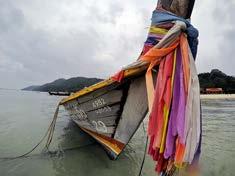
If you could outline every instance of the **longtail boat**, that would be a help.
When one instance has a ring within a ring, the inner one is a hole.
[[[151,58],[151,53],[146,55],[145,48],[144,48],[138,60],[124,68],[109,78],[94,85],[85,88],[63,99],[58,105],[63,105],[73,121],[83,130],[99,142],[107,152],[111,159],[116,159],[123,150],[133,136],[151,107],[149,107],[149,101],[153,98],[148,93],[152,86],[148,87],[149,77],[154,84],[157,80],[158,73],[160,65],[147,59]],[[191,15],[194,4],[194,0],[159,0],[157,6],[157,10],[172,14],[182,19],[189,19]],[[184,29],[184,25],[176,23],[171,24],[169,28],[157,28],[159,33],[163,36],[154,47],[157,49],[166,48],[172,45],[172,40],[177,38]],[[154,30],[151,27],[150,30]]]
[[[62,96],[68,96],[72,93],[68,92],[58,92],[50,91],[48,92],[50,96],[51,95]]]
[[[111,159],[116,159],[134,134],[143,120],[148,110],[147,96],[145,80],[145,74],[147,65],[138,63],[138,64],[127,68],[123,73],[123,80],[120,82],[116,81],[111,78],[81,90],[81,91],[75,93],[69,97],[62,100],[61,103],[69,113],[70,116],[74,122],[78,124],[79,127],[98,141],[102,145],[103,145]]]

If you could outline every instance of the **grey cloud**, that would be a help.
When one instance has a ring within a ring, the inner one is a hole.
[[[216,0],[214,4],[215,4],[215,8],[213,9],[213,13],[214,21],[215,19],[218,24],[223,24],[223,23],[227,24],[233,22],[234,20],[235,10],[234,12],[235,8],[235,1],[233,0],[227,0],[226,2],[222,1],[220,1]]]
[[[214,19],[218,25],[217,31],[218,39],[219,42],[218,47],[219,55],[217,56],[220,64],[219,63],[218,68],[220,68],[225,72],[229,74],[235,75],[234,72],[235,61],[234,57],[235,45],[235,18],[234,20],[235,14],[235,1],[233,0],[229,0],[225,2],[221,1],[217,1],[216,6],[216,7],[213,12],[213,15]]]
[[[192,18],[192,23],[198,28],[200,33],[199,36],[199,44],[198,55],[196,63],[199,72],[209,72],[212,68],[217,68],[228,74],[234,75],[234,71],[233,67],[235,63],[232,55],[231,51],[234,51],[234,41],[233,36],[227,37],[228,33],[234,33],[234,24],[235,8],[234,10],[235,0],[229,0],[225,2],[217,0],[208,0],[206,1],[196,1],[194,10]]]
[[[0,69],[1,74],[0,79],[3,83],[7,83],[6,87],[16,87],[20,88],[29,84],[38,84],[53,80],[59,77],[83,76],[96,77],[106,77],[113,73],[123,65],[135,60],[140,48],[133,45],[133,41],[139,41],[141,35],[128,37],[125,31],[120,32],[116,25],[119,17],[125,12],[122,3],[118,1],[110,2],[106,1],[100,3],[99,6],[95,3],[84,1],[77,2],[77,1],[36,1],[23,1],[19,2],[7,1],[1,2],[1,16],[0,25],[1,29],[0,36],[1,41],[0,48],[1,57],[8,62],[0,64],[5,69]],[[66,8],[72,8],[77,7],[74,13],[78,16],[67,17],[66,14],[61,15],[60,13],[64,12]],[[140,13],[140,23],[143,23],[142,13]],[[130,26],[130,30],[134,33],[135,29]],[[102,5],[105,5],[106,11],[103,11]],[[83,13],[85,7],[85,16]],[[83,15],[82,19],[79,15]],[[22,69],[17,69],[17,66]],[[4,81],[7,76],[7,81]]]
[[[139,0],[132,0],[128,1],[120,0],[104,0],[100,1],[90,0],[65,0],[61,1],[53,0],[25,0],[17,1],[9,0],[7,1],[0,1],[0,80],[2,84],[0,87],[7,87],[20,88],[34,84],[41,84],[62,77],[68,78],[74,76],[100,77],[104,78],[114,73],[123,66],[128,64],[135,60],[138,56],[145,40],[150,22],[151,14],[156,5],[156,0],[145,1]],[[206,51],[223,46],[228,54],[224,60],[228,60],[227,58],[234,49],[233,47],[229,47],[232,41],[233,31],[228,31],[232,18],[228,15],[226,22],[226,34],[219,38],[214,39],[218,42],[211,41],[219,30],[213,31],[213,35],[208,32],[206,27],[207,21],[201,21],[204,17],[205,13],[213,13],[206,18],[214,25],[217,24],[224,11],[232,11],[232,9],[218,8],[213,3],[214,1],[210,0],[212,10],[202,13],[201,6],[199,2],[195,9],[193,23],[195,22],[201,33],[198,63],[199,71],[209,71],[209,65],[213,60],[214,66],[221,65],[220,61],[223,54],[210,52]],[[227,70],[232,73],[231,65],[225,64],[220,69]],[[217,16],[218,21],[214,20],[213,10],[222,14]],[[217,43],[224,43],[226,41],[227,45],[221,46]],[[213,42],[215,44],[210,46],[207,44]],[[201,4],[208,3],[204,1]]]

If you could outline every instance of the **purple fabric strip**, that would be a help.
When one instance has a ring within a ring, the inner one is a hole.
[[[175,148],[175,139],[177,134],[177,130],[176,126],[177,122],[177,117],[179,104],[180,94],[180,72],[182,63],[180,50],[178,49],[177,48],[176,64],[174,82],[173,89],[172,104],[168,126],[167,136],[166,141],[166,146],[164,154],[165,159],[171,157],[174,152]]]
[[[184,82],[184,76],[183,72],[182,57],[180,50],[179,52],[179,56],[178,56],[181,63],[180,70],[180,84],[179,101],[177,115],[177,122],[175,126],[177,129],[177,133],[174,133],[175,135],[178,134],[179,139],[181,144],[185,143],[183,141],[184,134],[185,118],[186,101],[185,91]]]

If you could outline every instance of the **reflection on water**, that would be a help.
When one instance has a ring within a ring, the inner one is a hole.
[[[19,176],[31,175],[40,176],[62,176],[66,175],[71,176],[81,176],[85,175],[89,176],[98,175],[111,176],[109,175],[117,176],[121,175],[134,176],[139,174],[141,164],[144,154],[146,136],[142,124],[124,151],[116,161],[111,161],[101,146],[85,133],[78,128],[66,115],[62,107],[57,121],[55,133],[50,150],[55,152],[45,154],[41,154],[42,145],[38,150],[28,157],[20,159],[5,161],[0,161],[0,175]],[[59,98],[42,93],[15,91],[4,91],[0,90],[0,96],[1,100],[0,105],[1,109],[0,114],[0,157],[7,156],[14,156],[25,152],[38,142],[45,132],[49,123],[52,119],[55,108]],[[203,175],[233,175],[235,168],[233,166],[235,154],[235,100],[202,100],[203,118],[203,141],[202,158],[201,162]],[[154,164],[147,155],[143,170],[142,175],[157,175],[154,171]]]

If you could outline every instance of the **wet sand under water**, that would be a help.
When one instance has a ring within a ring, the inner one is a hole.
[[[45,145],[41,145],[33,154],[28,157],[14,160],[0,160],[0,176],[60,176],[64,175],[73,176],[95,176],[99,175],[106,176],[117,176],[121,175],[130,176],[134,176],[139,174],[140,168],[144,155],[146,139],[146,131],[147,124],[142,124],[124,151],[116,161],[110,161],[102,147],[98,144],[90,137],[79,129],[76,124],[72,122],[61,107],[57,121],[55,133],[50,150],[56,151],[50,154],[41,154],[41,150]],[[37,143],[44,134],[49,124],[52,119],[55,108],[60,98],[43,93],[19,91],[8,91],[0,90],[0,96],[1,100],[0,105],[1,109],[0,114],[0,157],[13,156],[24,153],[30,149]],[[206,98],[202,96],[203,126],[203,144],[201,161],[203,176],[232,176],[235,172],[235,99],[231,98],[220,98],[211,95]],[[142,176],[155,176],[154,165],[150,157],[146,156],[146,160],[143,167]]]

